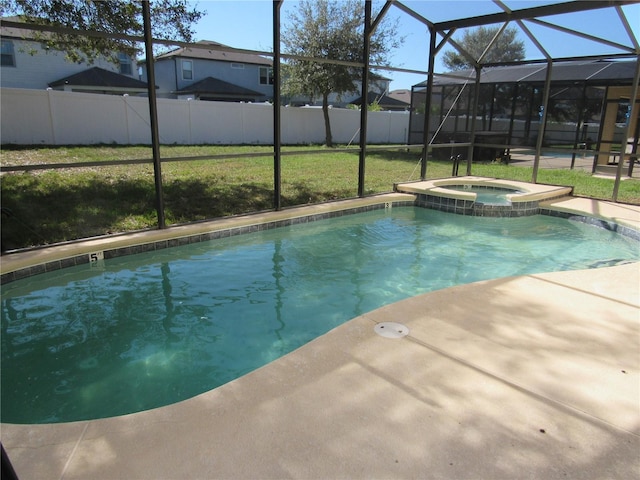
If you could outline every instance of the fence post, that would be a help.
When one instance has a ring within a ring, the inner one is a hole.
[[[128,113],[129,107],[128,102],[127,100],[129,96],[128,94],[124,94],[122,98],[123,98],[124,106],[124,121],[126,132],[126,143],[127,145],[131,145],[131,141],[129,125]]]
[[[187,97],[188,113],[188,132],[189,138],[188,136],[189,145],[193,145],[192,118],[192,99],[190,96],[188,99]]]
[[[53,90],[51,88],[47,88],[48,108],[49,112],[50,130],[51,130],[52,142],[55,146],[57,143],[55,128],[55,124],[53,110],[51,95]]]

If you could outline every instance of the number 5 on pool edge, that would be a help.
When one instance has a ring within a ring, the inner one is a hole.
[[[100,251],[98,252],[94,252],[89,254],[89,264],[91,268],[104,268],[104,252]]]

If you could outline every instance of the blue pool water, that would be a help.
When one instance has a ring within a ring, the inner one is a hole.
[[[512,202],[508,201],[507,195],[521,193],[523,193],[516,189],[512,189],[493,187],[489,188],[485,187],[480,187],[466,184],[468,185],[451,185],[442,187],[447,189],[472,193],[476,193],[476,202],[480,203],[498,205],[508,205]]]
[[[74,267],[7,284],[2,291],[1,421],[12,423],[49,423],[106,417],[153,408],[186,399],[230,381],[277,358],[350,319],[377,307],[425,292],[485,279],[539,272],[591,268],[640,259],[639,242],[590,225],[546,216],[518,218],[486,218],[455,215],[421,208],[400,207],[364,213],[108,260],[100,268]]]

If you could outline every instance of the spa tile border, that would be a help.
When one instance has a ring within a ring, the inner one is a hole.
[[[615,232],[640,242],[640,231],[617,223],[585,215],[578,215],[574,213],[564,212],[548,208],[539,207],[539,201],[528,201],[522,202],[512,201],[512,205],[495,205],[478,202],[424,194],[416,194],[416,206],[462,215],[489,217],[503,217],[507,218],[528,216],[537,214],[563,218],[584,223]],[[553,197],[543,198],[545,202],[552,201],[567,197],[564,193]],[[493,189],[489,186],[473,186],[475,187]],[[497,186],[496,190],[501,189]]]
[[[535,215],[541,213],[538,200],[532,201],[524,201],[520,202],[516,200],[509,205],[504,205],[488,204],[471,200],[467,200],[451,198],[441,196],[419,193],[417,196],[416,205],[421,207],[433,209],[455,214],[488,217],[519,217]],[[545,198],[544,201],[550,201],[565,197],[565,193],[556,196]],[[505,190],[498,188],[494,188],[494,190]],[[491,187],[483,187],[487,189],[491,189]]]
[[[105,260],[135,254],[142,253],[218,239],[231,237],[239,235],[317,221],[393,207],[415,206],[415,201],[391,201],[327,212],[306,215],[267,222],[228,228],[152,242],[110,249],[106,249],[102,251]],[[0,275],[0,284],[4,285],[15,281],[44,273],[58,270],[69,267],[90,264],[90,254],[81,254],[79,255],[32,266]]]

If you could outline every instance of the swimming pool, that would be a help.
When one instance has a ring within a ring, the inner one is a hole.
[[[380,306],[424,292],[478,280],[546,271],[592,268],[639,259],[637,241],[585,224],[541,215],[524,218],[491,218],[465,217],[414,207],[396,207],[108,260],[98,268],[74,267],[11,283],[3,288],[2,313],[2,421],[10,423],[46,423],[105,417],[152,408],[189,398],[244,374],[292,350],[349,319]]]

